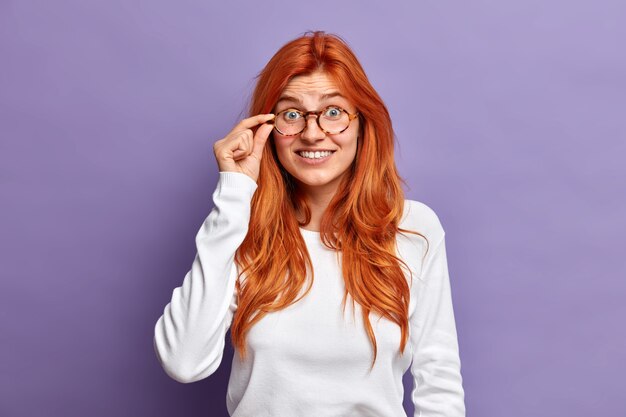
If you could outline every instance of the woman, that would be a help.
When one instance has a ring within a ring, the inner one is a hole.
[[[154,341],[156,353],[167,374],[179,382],[194,382],[208,377],[219,367],[229,327],[235,349],[226,403],[230,416],[359,416],[396,417],[404,414],[402,376],[410,366],[415,383],[412,395],[416,416],[465,416],[464,397],[443,230],[436,213],[423,203],[404,199],[394,161],[392,124],[387,109],[371,85],[353,52],[341,38],[320,31],[306,34],[282,46],[259,75],[248,116],[213,146],[220,173],[213,199],[215,206],[195,236],[198,251],[190,270],[156,324]]]

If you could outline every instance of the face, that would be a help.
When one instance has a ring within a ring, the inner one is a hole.
[[[334,194],[341,180],[347,173],[356,156],[359,118],[353,119],[346,130],[338,134],[328,134],[321,130],[317,123],[314,115],[309,115],[304,131],[294,136],[284,136],[274,129],[273,136],[278,158],[283,167],[295,180],[305,193],[313,193]],[[292,78],[283,91],[274,109],[275,114],[288,109],[296,109],[302,111],[319,111],[330,105],[339,106],[351,114],[355,114],[357,110],[354,105],[341,95],[341,91],[327,74],[319,71],[308,75],[303,75]],[[317,159],[311,159],[302,155],[301,151],[331,151],[330,155]]]

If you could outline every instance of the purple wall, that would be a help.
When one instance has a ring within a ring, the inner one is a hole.
[[[225,416],[225,394],[232,351],[212,378],[187,386],[169,379],[160,368],[152,347],[153,326],[193,261],[195,233],[210,210],[217,172],[211,146],[240,119],[256,74],[281,45],[310,28],[339,33],[351,44],[390,110],[398,139],[398,164],[410,187],[406,196],[428,203],[439,215],[446,230],[468,417],[616,416],[625,414],[626,331],[619,318],[626,317],[625,202],[626,108],[625,3],[621,1],[427,1],[394,3],[337,1],[298,2],[119,1],[0,1],[0,252],[0,415],[9,417],[56,416]]]

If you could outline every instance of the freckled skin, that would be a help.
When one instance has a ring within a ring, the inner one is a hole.
[[[340,134],[328,135],[320,129],[315,120],[315,116],[309,116],[305,130],[296,136],[284,136],[274,130],[273,136],[278,158],[283,167],[294,177],[299,187],[314,200],[322,200],[329,201],[335,193],[342,178],[347,172],[356,155],[359,126],[359,118],[354,119],[346,130]],[[316,72],[312,74],[294,77],[287,85],[282,92],[298,98],[303,104],[291,102],[279,102],[275,109],[275,114],[288,108],[296,108],[302,111],[318,111],[329,105],[338,105],[353,115],[356,111],[355,106],[344,97],[334,97],[320,101],[320,95],[334,91],[341,91],[328,75],[322,72]],[[335,150],[329,160],[318,166],[308,165],[298,160],[299,156],[294,151],[303,147]]]

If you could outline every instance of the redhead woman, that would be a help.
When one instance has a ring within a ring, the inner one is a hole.
[[[220,177],[213,195],[214,206],[196,234],[197,254],[180,287],[176,287],[155,327],[154,345],[158,359],[168,375],[183,384],[201,380],[213,374],[221,363],[228,329],[235,350],[226,400],[231,417],[334,417],[347,416],[404,417],[402,376],[409,368],[415,382],[412,397],[417,417],[460,417],[465,415],[464,395],[443,228],[436,213],[423,202],[405,199],[394,160],[394,134],[388,110],[370,83],[354,53],[339,36],[311,31],[281,47],[259,74],[247,118],[240,121],[225,137],[214,142],[214,151]]]

